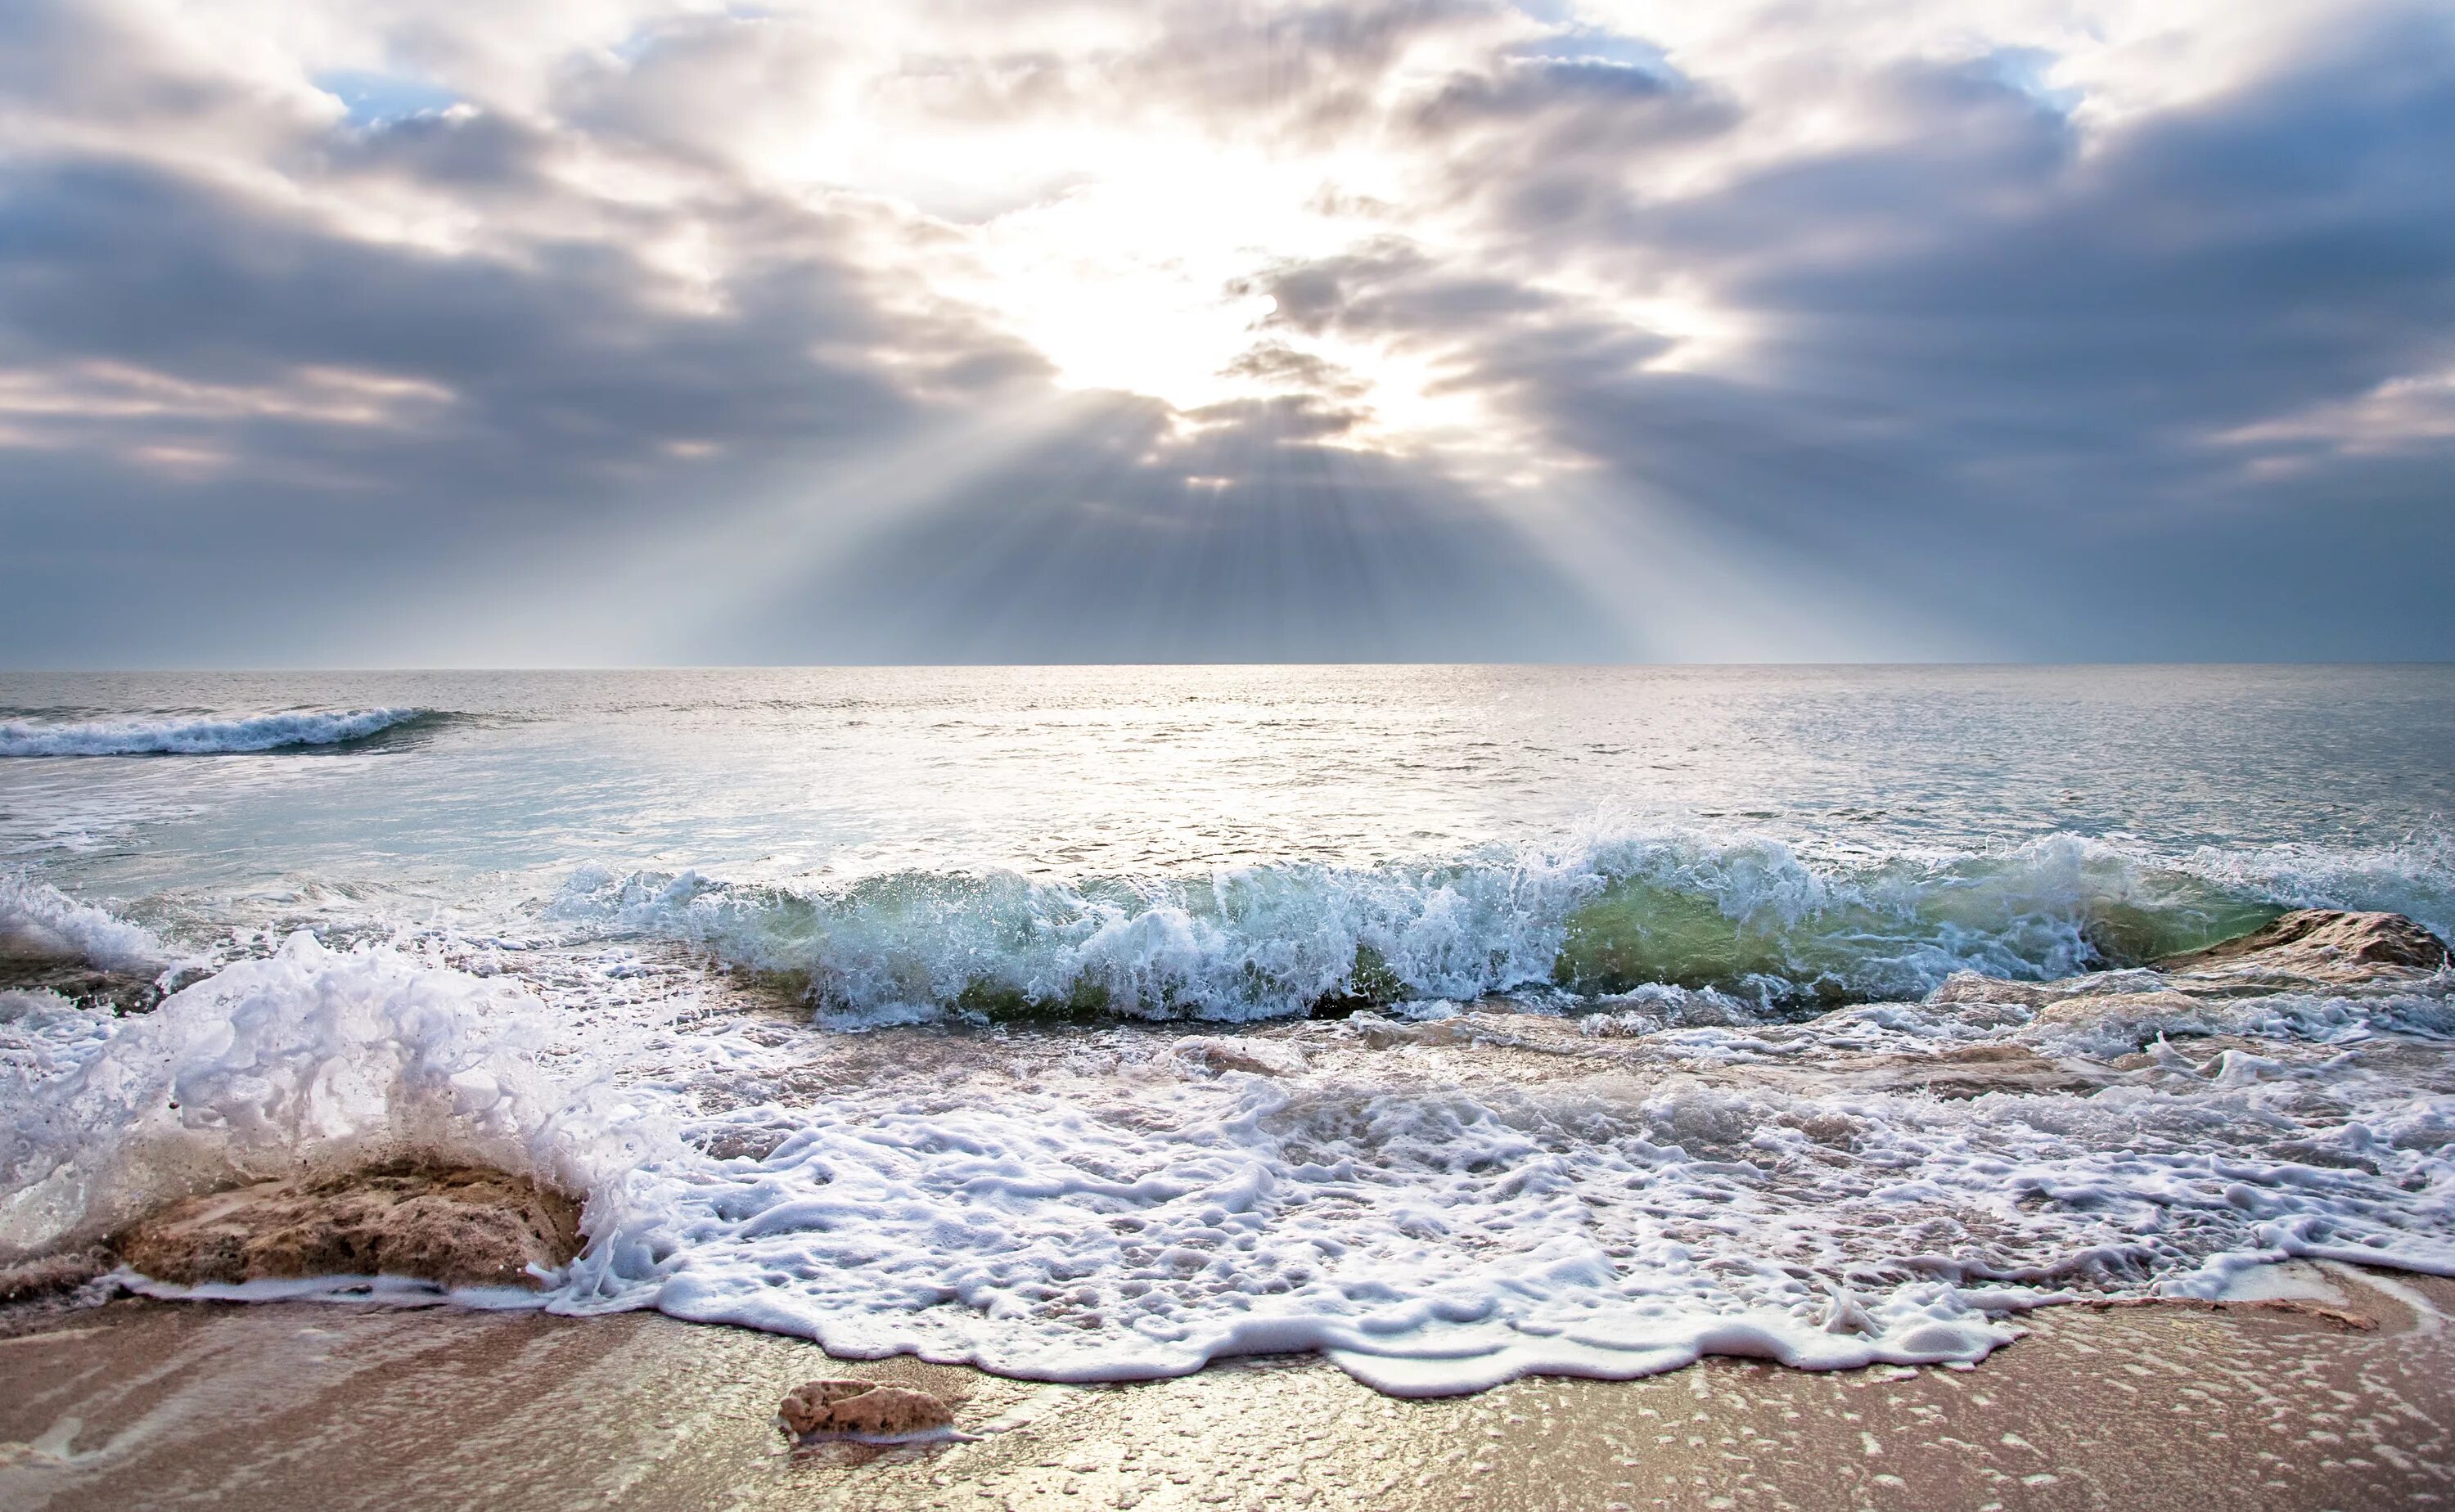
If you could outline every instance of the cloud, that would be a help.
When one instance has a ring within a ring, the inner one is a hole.
[[[2455,460],[2455,216],[2441,160],[2455,129],[2455,24],[2429,6],[2141,8],[2124,3],[1519,9],[1493,3],[701,8],[653,4],[170,7],[42,2],[0,16],[0,635],[22,662],[1238,657],[2455,655],[2432,564],[2455,540],[2443,485]]]
[[[2016,651],[2078,655],[2294,655],[2300,647],[2447,650],[2447,626],[2402,610],[2370,639],[2358,586],[2314,595],[2304,557],[2246,545],[2262,534],[2325,531],[2337,556],[2369,562],[2384,600],[2425,605],[2431,558],[2449,542],[2444,509],[2410,507],[2455,457],[2434,402],[2455,331],[2455,205],[2425,187],[2455,121],[2455,52],[2443,21],[2388,15],[2271,75],[2091,140],[2068,115],[2005,77],[1991,60],[1892,63],[1856,83],[1860,106],[1924,125],[1717,176],[1701,192],[1656,194],[1641,176],[1585,175],[1574,202],[1527,192],[1528,179],[1474,171],[1491,241],[1445,259],[1414,248],[1292,265],[1275,276],[1282,318],[1306,329],[1369,326],[1391,341],[1438,341],[1459,358],[1451,379],[1601,471],[1598,508],[1651,514],[1715,534],[1739,561],[1825,563],[1894,602],[1933,601],[1956,583],[1986,582],[1983,629]],[[1681,299],[1748,334],[1700,371],[1677,360]],[[2320,518],[2305,514],[2331,458],[2347,448],[2392,455]],[[2132,564],[2224,557],[2228,575],[2203,585],[2151,580]],[[1599,138],[1629,107],[1616,99],[1586,105]],[[1648,328],[1654,280],[1666,280],[1674,320]],[[1520,291],[1516,299],[1472,294],[1496,281]]]

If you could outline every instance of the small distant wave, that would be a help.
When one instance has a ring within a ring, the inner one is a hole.
[[[1868,1000],[1916,1000],[1956,972],[2034,980],[2144,962],[2245,933],[2293,906],[2396,907],[2443,931],[2447,923],[2445,857],[2425,848],[2367,857],[2161,858],[2066,834],[1987,853],[1871,858],[1850,866],[1812,860],[1771,837],[1669,831],[1604,834],[1430,863],[1349,869],[1308,864],[1226,869],[1202,878],[1043,880],[1005,872],[905,872],[804,887],[756,885],[683,873],[586,871],[573,878],[552,912],[585,932],[679,940],[801,989],[821,1011],[874,1023],[924,1020],[947,1013],[993,1018],[1264,1019],[1508,993],[1565,993],[1588,999],[1656,986],[1715,990],[1774,1018]]]
[[[343,711],[271,713],[237,718],[196,717],[74,722],[0,721],[0,757],[244,754],[346,743],[436,716],[432,710],[384,707]]]

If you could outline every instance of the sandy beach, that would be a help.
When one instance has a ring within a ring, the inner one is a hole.
[[[26,1512],[221,1504],[264,1509],[427,1506],[696,1508],[2403,1508],[2441,1504],[2455,1489],[2455,1350],[2445,1328],[2455,1282],[2295,1265],[2292,1287],[2377,1326],[2289,1307],[2059,1307],[2033,1315],[2030,1335],[1972,1371],[1889,1369],[1815,1375],[1729,1359],[1632,1382],[1530,1378],[1473,1397],[1408,1401],[1382,1397],[1314,1359],[1234,1361],[1187,1378],[1097,1388],[1039,1385],[904,1360],[842,1363],[797,1341],[639,1314],[578,1320],[541,1315],[298,1304],[238,1305],[127,1300],[30,1320],[0,1349],[11,1388],[0,1404],[0,1503]],[[969,1441],[883,1450],[842,1444],[789,1451],[769,1418],[783,1391],[831,1373],[914,1384],[951,1400]]]

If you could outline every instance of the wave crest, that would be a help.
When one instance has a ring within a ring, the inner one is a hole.
[[[18,875],[0,874],[0,957],[77,959],[103,970],[150,974],[183,963],[183,958],[142,926],[124,920],[98,906],[78,902],[48,885]]]
[[[902,872],[802,887],[729,882],[697,873],[584,871],[570,881],[552,912],[585,930],[696,944],[730,966],[784,979],[825,1011],[888,1023],[945,1014],[1248,1020],[1531,991],[1598,997],[1660,984],[1730,993],[1770,1014],[1922,996],[1958,970],[2029,980],[2145,961],[2243,933],[2283,912],[2281,901],[2247,877],[2215,877],[2067,835],[1989,854],[1878,858],[1853,865],[1812,862],[1776,839],[1673,831],[1591,836],[1559,846],[1494,850],[1450,861],[1349,869],[1304,863],[1220,870],[1201,878],[1046,880],[1002,871]]]
[[[435,716],[433,711],[415,708],[383,707],[355,710],[276,712],[236,718],[198,717],[76,722],[0,721],[0,757],[241,754],[337,744],[362,739]]]

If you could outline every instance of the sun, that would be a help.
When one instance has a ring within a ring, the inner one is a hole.
[[[1127,392],[1159,400],[1197,429],[1202,412],[1238,401],[1303,396],[1336,408],[1349,421],[1329,443],[1398,451],[1470,430],[1487,418],[1434,353],[1404,350],[1359,334],[1296,329],[1266,290],[1274,272],[1351,253],[1392,233],[1351,185],[1373,176],[1371,163],[1278,160],[1209,145],[1199,154],[1180,143],[1146,162],[1111,163],[1106,177],[984,221],[972,235],[976,268],[964,292],[1048,359],[1063,388]]]

